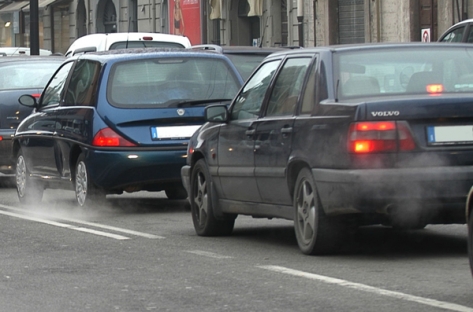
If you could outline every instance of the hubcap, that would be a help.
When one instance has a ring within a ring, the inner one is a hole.
[[[197,207],[195,214],[198,221],[200,225],[204,225],[207,217],[208,209],[208,196],[205,177],[203,173],[199,171],[196,178],[197,179],[195,196],[194,201]]]
[[[26,165],[23,156],[19,156],[17,160],[16,169],[16,183],[18,191],[18,193],[20,197],[24,197],[25,193],[26,185]]]
[[[76,196],[78,202],[80,206],[83,206],[87,197],[87,171],[84,161],[83,163],[82,161],[78,163],[76,170],[75,186]]]
[[[314,237],[315,232],[316,216],[314,192],[312,188],[308,182],[304,181],[299,191],[297,203],[297,219],[298,225],[299,235],[301,239],[304,244],[310,244]]]

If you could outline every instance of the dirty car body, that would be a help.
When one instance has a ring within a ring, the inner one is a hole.
[[[206,113],[207,123],[193,135],[189,144],[187,164],[181,171],[188,192],[196,232],[200,235],[231,234],[237,214],[259,217],[277,217],[293,220],[299,247],[306,254],[332,253],[340,247],[353,226],[381,224],[399,228],[419,229],[430,223],[465,223],[464,206],[466,197],[473,180],[473,48],[467,45],[423,44],[404,44],[352,45],[315,48],[272,54],[260,65],[242,88],[228,109],[221,105],[208,107]]]

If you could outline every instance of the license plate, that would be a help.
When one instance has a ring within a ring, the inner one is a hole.
[[[190,126],[181,126],[159,127],[151,127],[151,135],[153,140],[159,140],[182,139],[187,139],[191,137],[194,133],[201,125],[194,125]]]
[[[473,144],[473,125],[462,125],[460,126],[431,126],[427,127],[427,131],[428,143],[431,145],[464,144]]]

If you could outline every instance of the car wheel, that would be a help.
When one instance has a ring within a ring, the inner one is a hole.
[[[338,250],[343,240],[343,227],[340,221],[334,218],[328,217],[324,214],[311,171],[307,168],[303,168],[298,175],[295,186],[294,197],[294,224],[296,237],[300,250],[305,254],[312,255],[319,254],[327,254],[332,253]]]
[[[211,179],[209,171],[205,161],[201,158],[195,165],[192,171],[190,192],[189,197],[193,222],[196,233],[201,236],[209,236],[230,235],[233,230],[235,219],[231,218],[222,220],[215,218],[213,208],[214,210],[213,203],[218,201],[212,199],[213,196],[217,196],[213,192],[211,184]]]
[[[182,200],[187,198],[188,196],[187,192],[184,187],[177,187],[175,188],[169,189],[165,189],[165,193],[168,199],[173,200]]]
[[[76,162],[74,182],[75,186],[75,193],[77,202],[79,206],[84,207],[91,207],[98,204],[102,204],[105,199],[105,193],[101,190],[96,187],[91,180],[88,167],[87,167],[84,154],[81,154]]]
[[[26,164],[24,157],[21,152],[17,155],[15,176],[17,193],[20,202],[24,204],[28,204],[37,203],[41,201],[43,196],[44,188],[41,183],[36,181],[32,180],[27,169]]]

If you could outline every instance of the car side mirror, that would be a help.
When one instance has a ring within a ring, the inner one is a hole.
[[[228,119],[228,110],[226,105],[210,105],[205,108],[205,120],[209,122],[226,122]]]
[[[18,100],[20,104],[29,107],[33,107],[31,108],[37,107],[37,103],[36,98],[29,94],[25,94],[25,95],[20,96]]]

